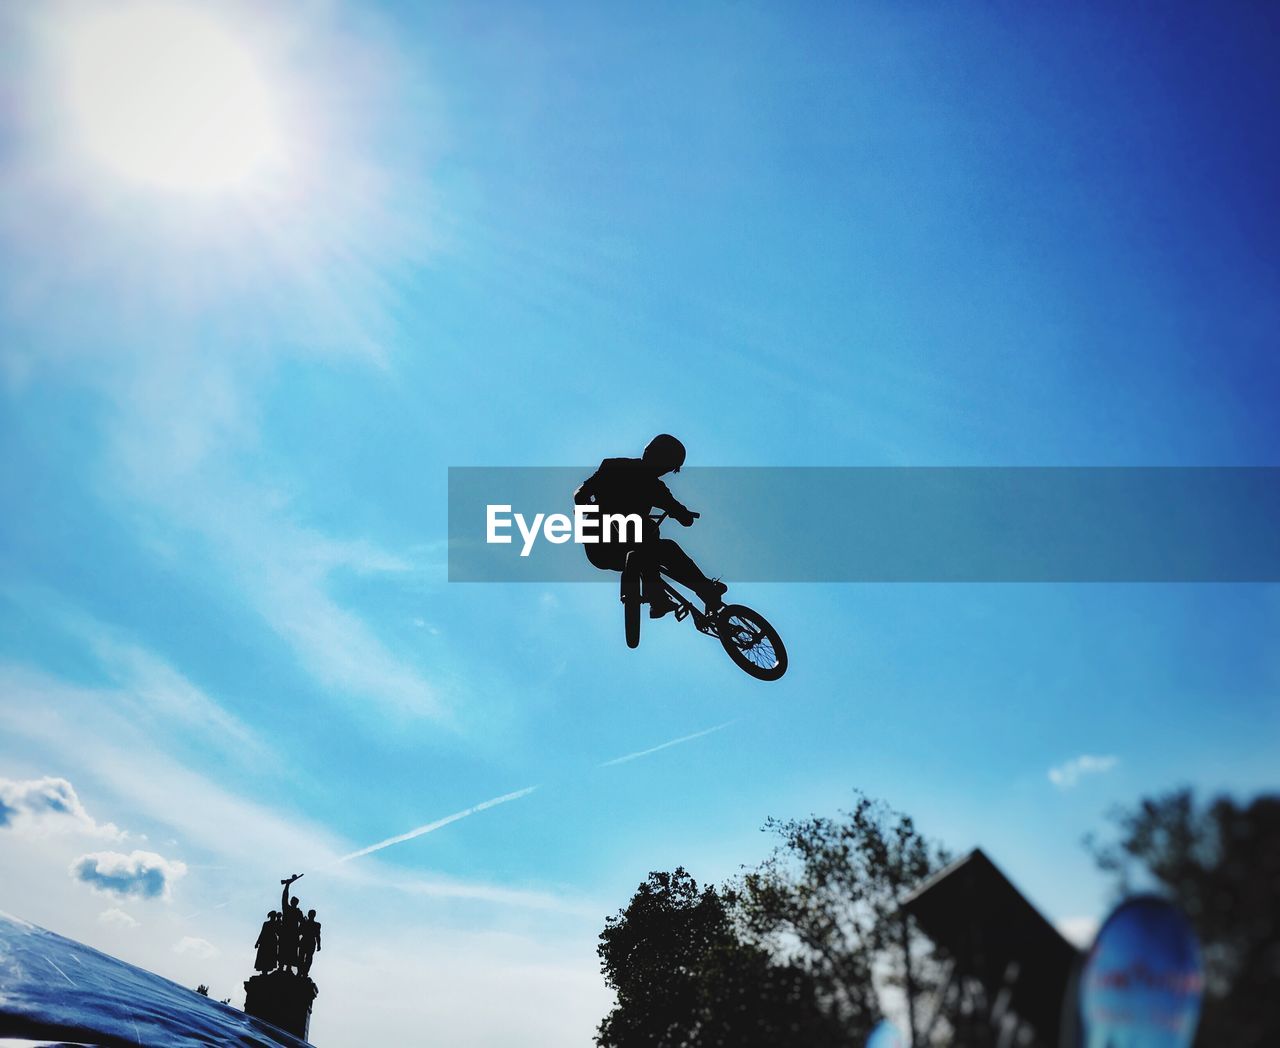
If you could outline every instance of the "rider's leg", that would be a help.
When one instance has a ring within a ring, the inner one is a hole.
[[[658,557],[654,555],[654,547],[650,546],[642,564],[642,586],[644,598],[649,604],[651,618],[660,618],[674,610],[675,606],[666,595],[661,573],[661,565]]]
[[[675,606],[667,596],[661,574],[661,548],[664,541],[660,537],[658,526],[649,518],[646,522],[643,541],[639,549],[642,558],[642,586],[643,598],[649,605],[650,618],[660,618],[674,610]]]
[[[625,565],[627,548],[617,544],[584,544],[583,548],[588,560],[594,567],[603,570],[621,571]]]
[[[707,605],[717,604],[727,588],[723,583],[716,582],[708,578],[682,548],[673,540],[664,538],[659,541],[659,551],[658,560],[663,571],[675,581],[694,591]]]

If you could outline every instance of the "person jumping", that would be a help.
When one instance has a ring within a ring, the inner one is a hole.
[[[677,500],[661,478],[668,473],[678,473],[686,458],[685,446],[671,434],[660,434],[650,441],[640,458],[609,458],[574,492],[575,505],[596,505],[601,516],[606,514],[639,515],[644,523],[643,543],[657,553],[646,557],[643,574],[643,593],[650,606],[650,618],[659,618],[675,609],[660,584],[660,572],[693,591],[711,610],[720,604],[728,586],[707,577],[676,541],[658,536],[658,528],[647,515],[655,506],[687,528],[699,516]],[[583,544],[590,563],[603,570],[622,571],[628,552],[641,546],[641,542],[605,541]]]

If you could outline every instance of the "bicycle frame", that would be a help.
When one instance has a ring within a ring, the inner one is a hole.
[[[688,616],[692,616],[695,627],[700,631],[711,636],[719,636],[713,618],[702,611],[681,593],[666,576],[662,574],[663,589],[668,598],[675,606],[674,615],[677,621],[681,621]]]
[[[680,591],[670,579],[659,568],[659,574],[665,594],[674,606],[674,615],[677,621],[682,621],[687,617],[692,616],[694,625],[699,631],[711,636],[718,636],[714,618],[703,611]],[[656,532],[669,514],[664,511],[648,518],[653,524]]]
[[[704,611],[692,600],[663,572],[660,564],[644,563],[637,557],[640,549],[634,548],[627,553],[620,584],[627,647],[634,649],[639,646],[641,633],[641,606],[660,595],[645,591],[645,579],[660,586],[660,593],[671,605],[677,621],[691,617],[697,631],[717,638],[728,655],[740,669],[759,680],[777,680],[785,673],[787,664],[786,650],[778,633],[759,613],[744,605],[719,603]],[[659,527],[669,514],[648,515],[644,540],[655,538]],[[764,642],[772,650],[773,660],[767,664],[759,662],[752,655]]]

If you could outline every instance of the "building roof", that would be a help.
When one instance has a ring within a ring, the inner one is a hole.
[[[1047,1040],[1057,1038],[1067,986],[1079,953],[1039,912],[980,849],[976,849],[927,880],[905,900],[904,909],[914,917],[922,931],[956,964],[958,974],[978,979],[992,1000],[1002,988],[1010,991],[1009,1007]]]

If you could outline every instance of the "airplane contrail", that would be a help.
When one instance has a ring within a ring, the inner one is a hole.
[[[612,766],[638,759],[671,747],[695,740],[723,729],[733,724],[737,720],[732,720],[692,734],[670,740],[650,748],[625,755],[602,763],[596,766],[601,768]]]
[[[454,822],[479,812],[527,796],[539,787],[531,786],[505,795],[488,800],[453,814],[343,856],[336,861],[340,863],[375,852],[388,847],[432,832]]]

